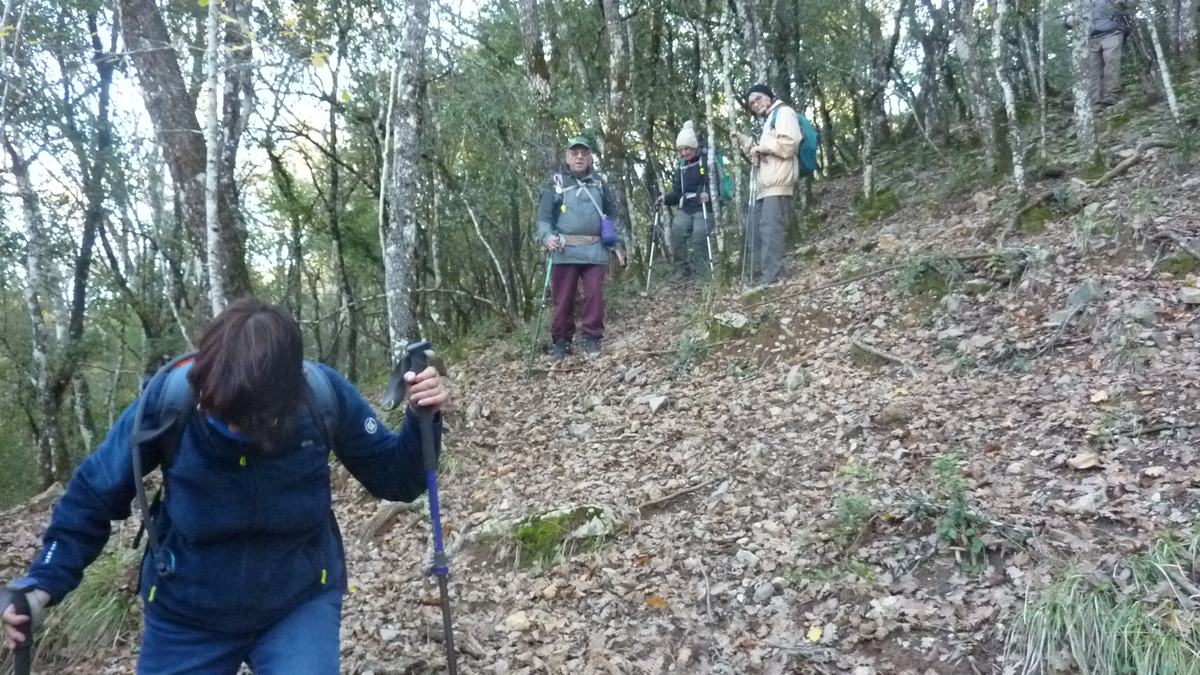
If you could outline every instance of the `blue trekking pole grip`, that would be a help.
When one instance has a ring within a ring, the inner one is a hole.
[[[440,594],[448,674],[457,675],[456,651],[454,645],[451,612],[448,589],[449,563],[444,547],[437,479],[438,453],[437,442],[434,432],[434,412],[426,407],[412,404],[412,408],[418,418],[422,449],[422,459],[427,481],[427,488],[434,542],[434,556],[430,571],[437,579]],[[397,374],[402,378],[405,371],[419,374],[428,368],[431,345],[428,341],[422,340],[408,346],[402,364],[393,371],[393,382]],[[399,393],[396,387],[389,386],[389,391],[385,398],[385,409],[388,403],[395,404]]]

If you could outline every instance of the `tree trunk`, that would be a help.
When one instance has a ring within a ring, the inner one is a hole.
[[[1037,92],[1039,104],[1039,156],[1044,163],[1047,158],[1047,120],[1046,67],[1047,63],[1045,34],[1046,24],[1046,7],[1048,0],[1038,0],[1038,31],[1037,44],[1038,70]]]
[[[223,118],[218,211],[220,220],[222,260],[225,270],[223,284],[227,299],[235,299],[251,293],[250,276],[246,261],[245,242],[247,235],[240,211],[240,191],[236,178],[240,143],[245,134],[254,105],[254,81],[253,44],[247,37],[251,20],[252,0],[226,0],[226,16],[234,15],[236,21],[227,18],[224,22],[224,51],[227,61],[222,69],[224,89],[222,98]]]
[[[746,56],[749,60],[751,79],[755,82],[767,82],[768,73],[768,60],[761,34],[755,0],[730,0],[731,3],[735,2],[743,38],[747,52]]]
[[[976,46],[977,34],[974,16],[974,0],[964,0],[959,17],[960,31],[956,41],[956,50],[962,62],[966,83],[966,91],[974,120],[974,124],[984,150],[986,164],[989,173],[996,173],[999,163],[999,151],[992,116],[992,107],[978,58]]]
[[[993,58],[995,75],[1002,91],[1008,123],[1008,132],[1012,161],[1013,178],[1018,195],[1023,198],[1026,192],[1026,184],[1024,162],[1024,148],[1019,120],[1017,116],[1015,95],[1005,67],[1007,60],[1005,52],[1004,24],[1007,14],[1007,0],[995,0],[993,32]]]
[[[1197,36],[1197,9],[1196,0],[1178,0],[1180,20],[1178,41],[1181,58],[1190,66],[1194,66],[1200,56],[1197,52],[1198,43]]]
[[[710,197],[709,207],[711,211],[715,231],[709,233],[709,237],[716,237],[719,256],[723,262],[725,249],[723,240],[718,234],[721,229],[720,176],[725,168],[718,166],[716,151],[717,139],[714,121],[714,86],[711,73],[717,66],[712,57],[713,52],[709,48],[707,32],[701,25],[697,31],[700,41],[701,53],[708,58],[701,63],[700,69],[703,75],[704,103],[704,117],[707,124],[706,130],[708,142],[706,162],[708,166],[708,193]]]
[[[194,249],[203,261],[207,256],[206,174],[207,144],[196,115],[195,101],[184,80],[175,49],[155,0],[117,0],[126,53],[135,65],[145,105],[168,164],[175,188],[177,207]],[[248,272],[243,261],[225,260],[227,276],[223,281],[227,294],[250,288]],[[235,235],[236,231],[225,231],[223,235]],[[232,200],[223,199],[221,203],[231,204]]]
[[[609,51],[609,89],[605,131],[606,165],[608,169],[608,186],[613,196],[617,213],[608,215],[632,232],[631,222],[625,188],[625,174],[626,150],[623,131],[628,127],[627,118],[629,94],[630,70],[628,47],[620,10],[620,0],[602,0]]]
[[[420,148],[421,107],[424,85],[425,42],[429,23],[430,0],[413,0],[408,6],[409,13],[405,22],[396,65],[397,95],[391,120],[394,148],[389,185],[390,195],[389,227],[384,254],[385,279],[389,324],[389,339],[394,360],[399,361],[408,342],[414,321],[412,288],[418,232],[416,207],[418,167]]]
[[[556,167],[558,154],[557,125],[552,110],[551,72],[545,56],[542,33],[541,8],[538,0],[519,0],[520,22],[528,82],[533,96],[538,123],[536,128],[542,167],[547,174]]]
[[[1086,27],[1091,25],[1091,0],[1073,0],[1073,8],[1074,41],[1072,55],[1073,75],[1074,114],[1075,130],[1082,162],[1089,164],[1099,161],[1098,146],[1095,130],[1093,109],[1089,94],[1088,53],[1089,32]]]
[[[1176,95],[1162,45],[1155,22],[1151,16],[1148,24],[1153,45],[1157,59],[1159,72],[1169,108],[1178,129],[1180,123],[1180,114]]]
[[[333,10],[337,17],[337,37],[335,61],[331,61],[331,85],[328,96],[328,116],[329,186],[326,200],[327,218],[333,249],[333,255],[336,266],[339,306],[338,325],[347,325],[346,345],[347,375],[352,382],[357,381],[358,343],[358,308],[346,263],[340,216],[342,210],[341,199],[341,163],[338,132],[338,102],[340,74],[346,50],[346,44],[349,27],[341,14],[341,2],[336,2]]]
[[[220,168],[223,126],[219,117],[224,90],[221,80],[221,42],[219,31],[221,12],[221,0],[209,0],[207,31],[207,90],[208,98],[206,128],[205,218],[206,228],[205,246],[207,263],[210,310],[213,316],[218,315],[226,305],[224,253],[221,247],[222,231],[218,204],[219,200]]]
[[[35,426],[37,433],[37,455],[36,460],[41,488],[47,488],[67,467],[56,466],[56,461],[63,453],[63,442],[58,411],[51,390],[49,379],[50,371],[49,364],[50,336],[46,325],[42,300],[44,257],[47,247],[44,225],[38,197],[29,175],[29,162],[5,135],[4,143],[11,160],[11,167],[22,208],[26,228],[25,253],[25,301],[31,324],[31,361],[30,380],[35,396]]]

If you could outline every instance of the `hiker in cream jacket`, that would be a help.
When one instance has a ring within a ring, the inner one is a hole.
[[[794,188],[799,176],[798,149],[803,137],[796,112],[777,98],[767,84],[756,84],[747,91],[746,105],[755,116],[755,136],[737,135],[740,149],[754,167],[754,201],[747,225],[747,236],[750,242],[747,267],[751,286],[770,284],[777,281],[782,271],[785,242],[784,234],[792,212]]]

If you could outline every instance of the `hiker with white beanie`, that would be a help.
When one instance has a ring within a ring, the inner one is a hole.
[[[710,204],[708,168],[705,159],[708,153],[701,148],[692,122],[687,120],[678,134],[675,143],[680,159],[672,183],[672,190],[659,198],[661,202],[677,207],[672,224],[670,235],[673,261],[672,281],[681,282],[690,278],[706,281],[711,273],[708,242],[708,237],[713,225],[713,216]]]

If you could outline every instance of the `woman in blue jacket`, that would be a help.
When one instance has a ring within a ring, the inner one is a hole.
[[[398,434],[386,429],[362,395],[331,368],[303,362],[301,333],[295,320],[281,309],[251,298],[231,303],[207,328],[187,376],[197,405],[186,421],[165,473],[165,498],[154,514],[159,550],[169,556],[170,566],[155,564],[156,555],[144,556],[140,586],[145,620],[137,672],[146,674],[235,673],[244,662],[257,674],[338,673],[340,614],[347,578],[343,546],[331,506],[329,451],[376,497],[399,501],[415,500],[425,489],[419,427],[411,406]],[[130,447],[137,409],[136,400],[113,426],[104,442],[81,464],[54,509],[42,550],[26,576],[8,587],[26,593],[36,624],[45,607],[57,603],[79,584],[84,568],[100,554],[110,534],[110,521],[128,518],[136,488]],[[421,373],[406,373],[410,404],[439,412],[449,396],[436,370],[430,368]],[[320,368],[331,386],[335,421],[325,426],[314,414],[303,369]],[[23,639],[19,628],[30,617],[18,616],[11,605],[4,609],[5,643],[10,649]],[[154,407],[164,392],[160,377],[145,390],[147,418],[141,426],[152,429]],[[149,443],[141,464],[146,473],[163,462],[162,451]],[[440,436],[440,415],[433,432]]]

